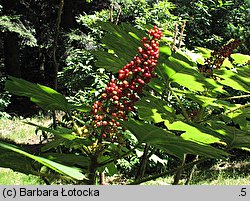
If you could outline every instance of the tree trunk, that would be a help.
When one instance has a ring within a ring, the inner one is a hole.
[[[7,75],[9,75],[17,77],[21,77],[21,72],[19,60],[19,49],[18,38],[17,34],[13,33],[6,33],[4,37],[4,58],[5,71]]]
[[[74,20],[73,7],[73,3],[75,3],[71,0],[65,0],[64,5],[62,19],[62,27],[64,27],[66,29],[70,29],[74,28]]]

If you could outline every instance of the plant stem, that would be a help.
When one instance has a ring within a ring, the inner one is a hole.
[[[184,154],[183,159],[180,166],[178,171],[176,171],[176,176],[175,174],[173,185],[178,185],[179,181],[181,177],[182,171],[183,173],[183,168],[185,164],[186,160],[187,154]],[[181,108],[182,112],[183,115],[188,122],[192,122],[191,121],[190,117],[189,117],[187,112],[184,106],[178,96],[171,88],[170,83],[169,84],[169,88],[174,96],[175,96],[176,99]]]
[[[185,185],[188,185],[192,178],[193,174],[194,173],[197,166],[196,164],[194,165],[193,166],[191,170],[187,177],[187,179],[185,183]],[[198,154],[194,160],[195,161],[197,161],[199,157]]]
[[[225,112],[224,115],[231,113],[235,111],[243,109],[250,106],[250,103],[247,104],[243,105],[242,105],[238,107],[231,110]]]
[[[117,160],[127,156],[131,154],[134,150],[138,148],[140,144],[138,144],[132,149],[131,149],[127,152],[119,157],[114,159],[110,159],[101,163],[98,164],[98,167],[101,167],[113,162]]]
[[[236,96],[231,97],[219,98],[219,100],[229,100],[236,99],[245,98],[249,98],[250,96],[250,94],[246,95]]]
[[[197,122],[198,123],[204,123],[210,121],[211,119],[215,119],[218,118],[216,119],[223,117],[223,116],[236,111],[239,110],[249,107],[250,107],[250,103],[247,104],[243,105],[242,105],[238,107],[231,110],[229,110],[224,113],[218,114],[220,115],[214,114],[210,115],[209,118],[208,120],[208,118],[204,120]]]
[[[196,161],[194,161],[183,166],[177,168],[170,171],[165,171],[161,173],[147,177],[130,183],[127,185],[137,185],[142,183],[148,181],[156,179],[160,177],[163,177],[169,174],[173,174],[179,170],[182,169],[190,168],[202,162],[203,162],[209,158],[204,157],[204,158],[199,159]]]
[[[184,106],[178,96],[171,88],[172,87],[169,87],[172,93],[175,97],[177,101],[181,108],[182,112],[182,113],[186,120],[190,122],[190,119],[186,110]]]
[[[95,156],[91,157],[89,169],[89,173],[88,178],[89,178],[88,183],[88,185],[95,185],[96,183],[96,178],[97,174],[96,176],[96,171],[98,167],[98,163],[97,160],[98,156],[97,155],[93,155]]]
[[[182,175],[184,165],[185,165],[187,154],[184,154],[183,160],[181,161],[181,165],[180,165],[178,170],[177,170],[175,175],[174,178],[173,185],[178,185],[179,182],[181,178],[181,173]]]
[[[135,179],[136,180],[143,178],[144,176],[145,171],[147,162],[148,160],[148,156],[149,146],[147,143],[144,148],[144,152],[141,159],[137,173]]]

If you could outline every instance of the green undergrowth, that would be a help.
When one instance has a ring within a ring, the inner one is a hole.
[[[41,185],[45,183],[39,178],[39,177],[31,175],[26,175],[21,173],[15,172],[7,168],[0,168],[0,185]]]
[[[34,127],[24,123],[25,122],[31,122],[39,124],[48,124],[51,122],[46,118],[42,118],[38,117],[25,119],[15,117],[11,119],[0,119],[0,138],[6,140],[14,142],[19,144],[26,143],[33,144],[37,144],[40,142],[40,138],[41,134],[37,133],[36,134],[35,127]],[[40,177],[36,176],[23,174],[24,173],[14,172],[13,170],[6,168],[0,168],[0,185],[37,185],[44,184],[44,183]]]
[[[17,143],[23,143],[28,144],[26,143],[33,144],[38,144],[40,141],[40,133],[36,134],[36,128],[27,124],[24,123],[27,122],[31,122],[42,125],[45,124],[47,125],[51,122],[45,118],[37,117],[33,118],[29,118],[25,119],[15,117],[11,119],[0,119],[0,138],[13,141]]]
[[[189,184],[190,185],[250,185],[250,159],[239,162],[234,162],[230,163],[226,162],[219,162],[210,168],[208,169],[204,168],[200,169],[196,169],[193,174],[193,176]],[[173,177],[167,177],[165,178],[160,178],[153,181],[149,181],[142,184],[143,185],[170,185],[173,181]],[[185,179],[181,179],[179,184],[184,185],[186,181]]]
[[[191,180],[189,184],[192,185],[250,185],[250,159],[241,161],[221,162],[216,163],[212,167],[208,168],[202,168],[198,167],[195,171]],[[18,143],[28,143],[32,144],[39,143],[40,138],[39,134],[35,134],[35,128],[23,123],[25,121],[29,121],[40,124],[44,123],[49,125],[50,121],[45,118],[39,118],[25,119],[13,118],[12,120],[8,119],[0,119],[0,137],[6,139],[12,140]],[[30,175],[26,175],[21,173],[15,172],[7,168],[0,168],[0,185],[37,185],[44,184],[42,179],[36,176]],[[173,176],[169,176],[165,178],[160,178],[156,180],[143,183],[140,185],[170,185],[173,181]],[[110,182],[107,177],[107,183],[114,185],[126,184],[128,182],[121,182],[121,178],[114,179],[113,177]],[[186,180],[182,179],[179,184],[184,185]]]

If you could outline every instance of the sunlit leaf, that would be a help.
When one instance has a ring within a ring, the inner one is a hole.
[[[162,129],[156,126],[137,121],[131,119],[131,120],[127,122],[123,122],[123,123],[126,127],[128,129],[135,135],[139,142],[144,143],[148,143],[148,144],[164,150],[170,154],[174,155],[182,159],[184,154],[187,153],[198,155],[203,155],[212,158],[222,158],[227,155],[227,153],[208,145],[200,143],[196,143],[192,141],[186,140],[179,136],[176,136],[170,132]]]
[[[231,56],[230,56],[234,61],[234,63],[239,64],[245,64],[250,62],[250,55],[241,54],[239,53],[234,53],[236,54],[231,54]]]
[[[145,32],[135,28],[131,25],[124,23],[118,26],[113,23],[107,22],[98,22],[102,29],[106,31],[105,35],[102,39],[102,43],[106,45],[104,50],[99,49],[92,52],[97,58],[96,65],[114,73],[118,72],[123,66],[130,62],[133,58],[138,52],[138,47],[141,46],[140,39],[145,36]],[[112,54],[111,52],[106,50],[112,50]]]
[[[249,80],[250,74],[250,68],[246,66],[236,70],[238,71],[236,72],[235,72],[231,70],[222,69],[218,70],[215,71],[216,75],[217,75],[222,79],[218,79],[218,82],[222,84],[233,88],[234,89],[250,93],[250,84]]]
[[[175,116],[173,112],[173,109],[168,106],[166,102],[162,100],[155,97],[151,96],[148,95],[141,100],[136,103],[136,107],[138,108],[138,113],[140,118],[147,121],[151,121],[155,123],[157,123],[161,122],[165,120],[173,121]]]
[[[248,131],[244,131],[231,126],[227,126],[227,125],[221,123],[211,122],[211,128],[215,131],[221,134],[222,137],[223,135],[224,140],[231,149],[234,148],[242,148],[242,147],[246,148],[250,148],[250,132]]]
[[[156,72],[162,76],[165,81],[169,81],[176,82],[179,84],[188,88],[195,91],[204,91],[204,85],[199,81],[199,77],[200,79],[204,79],[200,73],[187,63],[181,60],[176,59],[172,57],[170,57],[163,63],[159,64],[156,69]]]
[[[192,123],[186,123],[181,121],[177,121],[171,124],[168,124],[168,128],[169,130],[173,130],[184,131],[184,133],[180,136],[184,139],[193,141],[198,142],[209,144],[213,143],[218,142],[221,140],[213,135],[217,135],[218,137],[218,134],[213,131],[214,130],[209,129],[204,126],[198,124]]]

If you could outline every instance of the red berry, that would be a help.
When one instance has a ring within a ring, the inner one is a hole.
[[[108,94],[104,93],[100,96],[104,99],[106,99],[107,95]]]
[[[138,52],[141,54],[143,51],[142,47],[138,47]]]
[[[105,126],[109,123],[107,121],[103,121],[102,124],[104,126]]]

